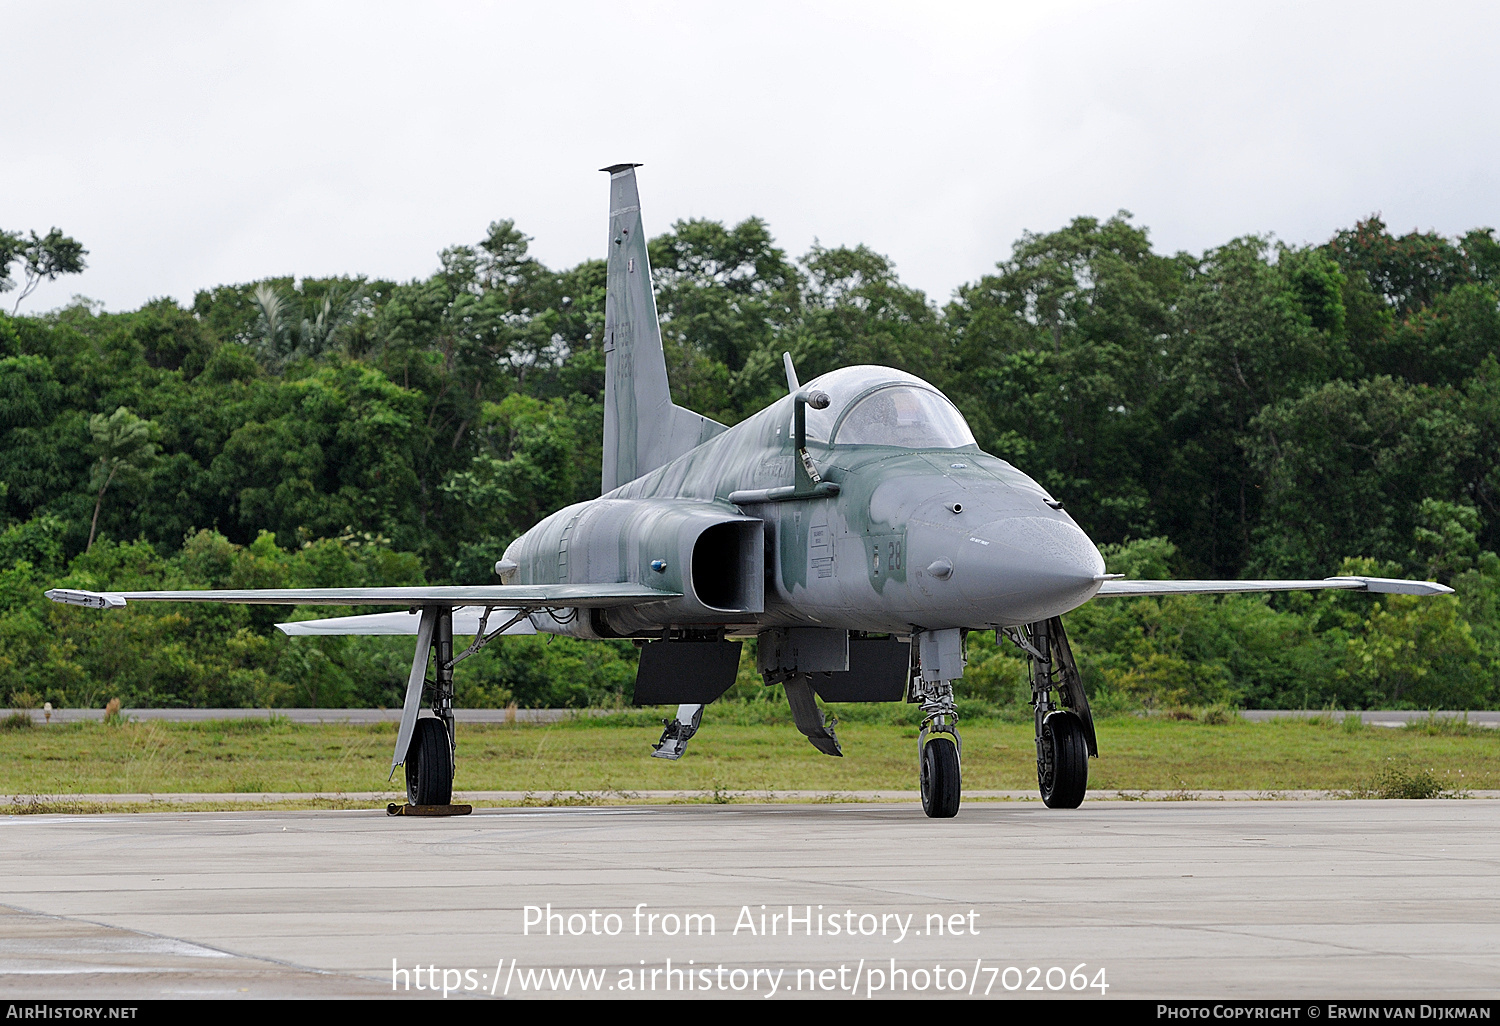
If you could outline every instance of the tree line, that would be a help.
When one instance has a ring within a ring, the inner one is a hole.
[[[1491,231],[1393,234],[1376,216],[1305,248],[1247,236],[1198,255],[1158,253],[1126,212],[1020,238],[1009,256],[940,305],[901,280],[890,260],[864,246],[823,248],[790,258],[762,222],[680,221],[650,246],[675,401],[731,424],[783,394],[780,353],[791,351],[803,379],[854,362],[892,365],[923,376],[955,399],[984,447],[1042,481],[1104,549],[1112,568],[1140,576],[1321,576],[1352,571],[1437,578],[1459,592],[1441,600],[1305,595],[1094,602],[1068,619],[1090,686],[1107,701],[1135,704],[1491,706],[1500,701],[1500,514],[1500,247]],[[491,582],[493,562],[509,540],[554,509],[598,494],[602,427],[604,262],[548,269],[511,221],[496,221],[480,242],[445,249],[432,276],[408,282],[280,277],[201,290],[189,309],[167,299],[109,314],[84,300],[42,316],[0,316],[0,698],[74,705],[117,695],[130,704],[394,704],[404,679],[399,645],[383,639],[282,639],[265,611],[135,608],[106,616],[49,605],[39,591],[59,583],[108,588]],[[469,703],[593,704],[628,695],[633,648],[509,639],[468,664]],[[29,251],[27,277],[76,271],[86,251],[55,229],[48,237],[3,232],[5,268]],[[973,641],[971,689],[993,705],[1018,701],[1019,664],[987,640]]]

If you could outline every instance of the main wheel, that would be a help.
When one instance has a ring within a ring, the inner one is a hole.
[[[454,772],[452,748],[445,725],[440,719],[433,718],[419,718],[404,762],[408,801],[412,805],[451,805]]]
[[[1038,743],[1038,781],[1043,802],[1050,808],[1077,808],[1082,802],[1087,791],[1088,756],[1082,723],[1075,714],[1067,710],[1056,710],[1046,716]]]
[[[953,818],[958,812],[961,794],[961,778],[958,751],[952,738],[938,734],[923,746],[920,763],[921,796],[924,812],[929,818]]]

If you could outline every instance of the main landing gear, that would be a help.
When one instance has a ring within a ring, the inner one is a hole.
[[[1087,789],[1087,750],[1080,719],[1070,710],[1055,710],[1046,714],[1037,743],[1037,759],[1039,787],[1044,803],[1050,808],[1076,808],[1081,804]]]
[[[527,612],[517,612],[502,627],[486,633],[494,607],[483,612],[474,641],[463,653],[454,654],[452,607],[432,606],[423,609],[403,714],[401,731],[411,730],[404,752],[399,734],[392,772],[397,764],[404,764],[408,806],[423,810],[422,815],[449,815],[468,806],[451,806],[455,771],[454,667],[524,618]],[[425,696],[430,703],[431,716],[421,716],[421,702]],[[427,678],[430,655],[435,679]]]
[[[1097,744],[1091,712],[1060,618],[1056,618],[1002,630],[1005,635],[1028,654],[1036,732],[1038,786],[1044,802],[1050,808],[1078,808],[1087,793],[1088,757],[1097,756]]]
[[[435,678],[424,689],[430,701],[433,716],[418,718],[404,761],[408,804],[418,806],[445,806],[451,804],[455,766],[454,717],[453,712],[453,655],[452,610],[445,607],[437,610],[431,645],[434,650]],[[419,639],[417,656],[425,665],[425,656]]]
[[[453,746],[443,721],[435,717],[419,719],[405,760],[405,773],[408,803],[417,806],[445,806],[451,804],[454,774]]]

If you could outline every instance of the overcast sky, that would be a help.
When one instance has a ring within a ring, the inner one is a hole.
[[[644,219],[653,235],[680,218],[765,218],[783,248],[864,243],[893,258],[902,277],[940,302],[1007,256],[1020,232],[1053,230],[1077,215],[1131,210],[1161,251],[1202,250],[1248,232],[1313,243],[1378,210],[1395,230],[1500,227],[1500,5],[1475,3],[1038,3],[583,3],[0,3],[0,62],[10,102],[0,112],[0,228],[65,230],[89,248],[88,271],[38,290],[22,311],[48,310],[78,292],[121,310],[166,294],[188,303],[197,288],[276,275],[362,274],[404,280],[432,273],[441,247],[481,239],[490,220],[512,217],[548,265],[565,266],[604,253],[607,163],[639,162]]]

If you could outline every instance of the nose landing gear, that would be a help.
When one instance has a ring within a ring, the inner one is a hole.
[[[923,703],[924,712],[928,713],[919,734],[920,785],[923,809],[928,818],[951,818],[957,815],[961,798],[961,771],[960,762],[961,744],[956,725],[956,714],[952,709],[952,690],[949,686],[946,695]]]
[[[962,676],[964,663],[962,631],[956,629],[921,632],[913,637],[915,663],[909,686],[908,701],[920,704],[924,715],[918,741],[920,786],[924,813],[930,818],[951,818],[957,815],[961,799],[961,740],[958,733],[953,681]]]

